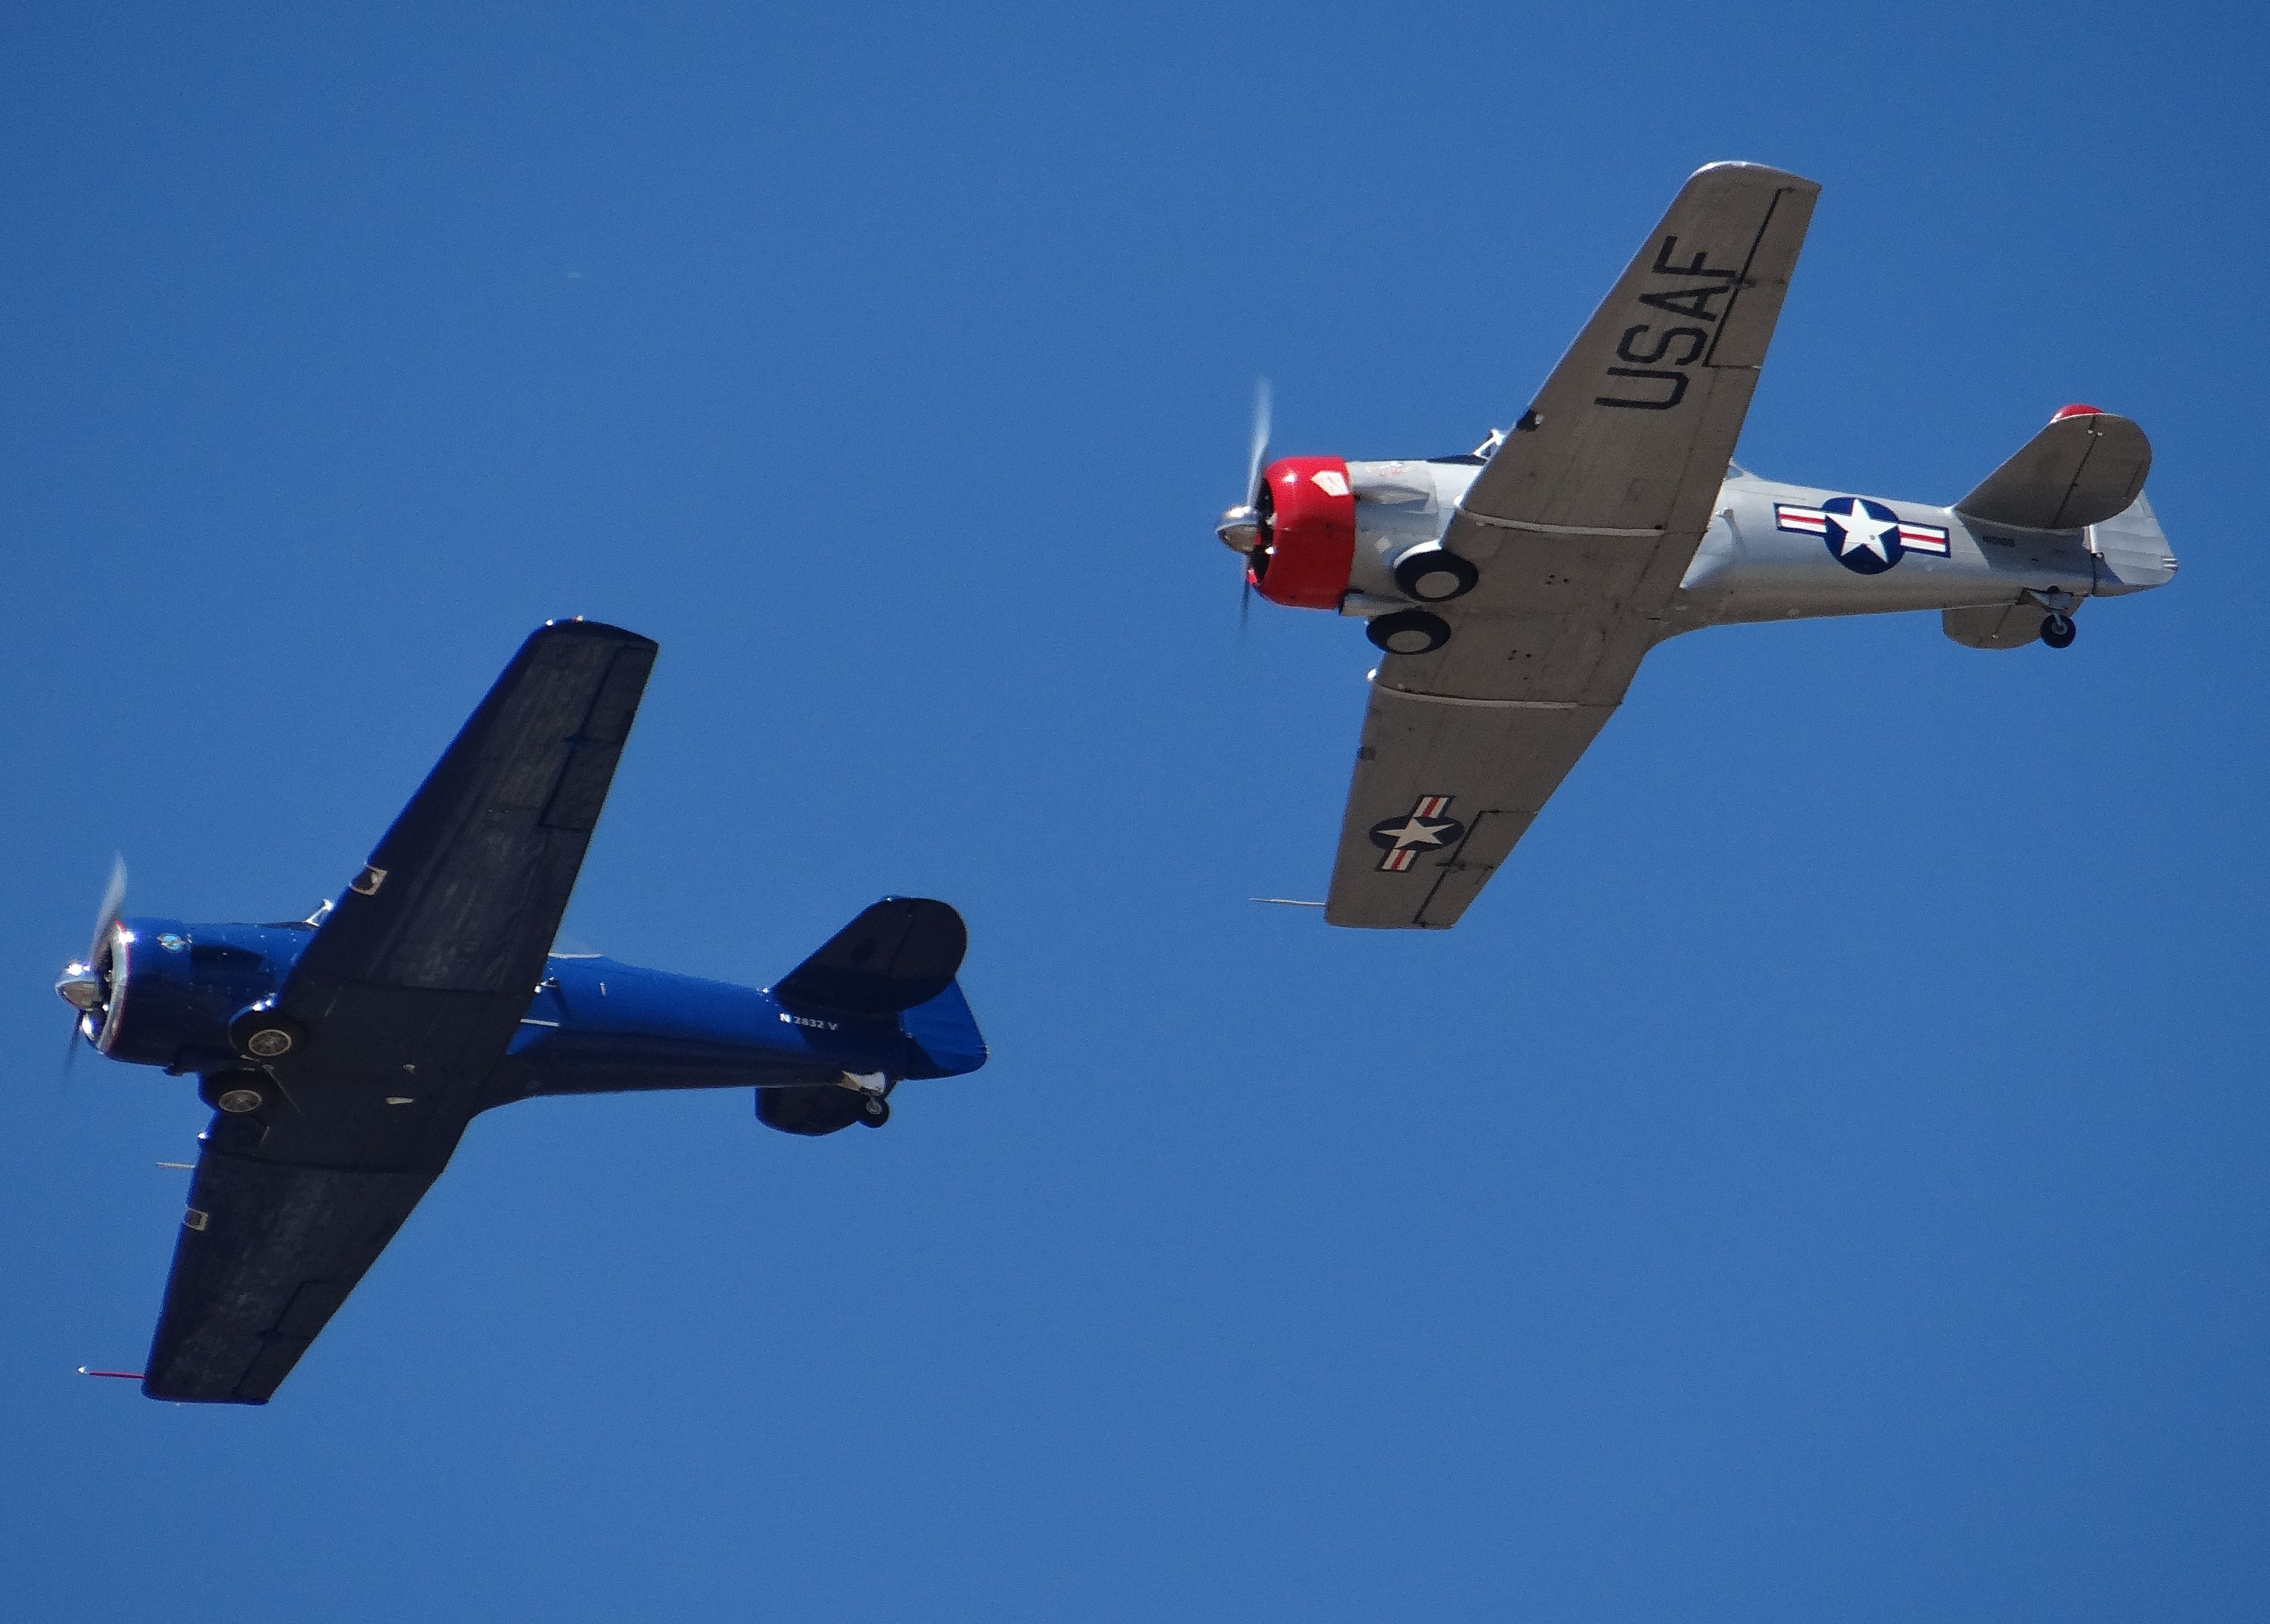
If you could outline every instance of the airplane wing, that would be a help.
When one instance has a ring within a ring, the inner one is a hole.
[[[303,1057],[288,1057],[278,1070],[288,1086],[301,1065],[394,1084],[412,1065],[427,1090],[474,1086],[502,1052],[525,1008],[557,931],[657,653],[649,639],[593,622],[550,623],[528,640],[326,918],[278,995],[278,1006],[310,1030]]]
[[[490,1103],[482,1087],[518,1027],[559,926],[657,651],[652,641],[606,626],[572,620],[546,625],[528,640],[325,920],[278,995],[278,1009],[303,1035],[267,1065],[285,1100],[252,1118],[217,1116],[206,1136],[144,1385],[152,1398],[263,1403],[444,1167],[471,1115]]]
[[[1818,194],[1817,183],[1761,165],[1717,164],[1696,172],[1470,489],[1445,532],[1444,545],[1480,567],[1478,586],[1437,611],[1452,627],[1447,644],[1425,655],[1384,656],[1375,676],[1324,916],[1330,923],[1375,928],[1447,928],[1456,922],[1620,702],[1644,652],[1673,630],[1665,612],[1712,514]]]
[[[455,1144],[456,1133],[430,1136],[419,1166],[389,1167],[302,1165],[263,1158],[253,1143],[260,1131],[234,1118],[218,1117],[200,1153],[142,1389],[151,1398],[182,1402],[265,1403],[432,1184]],[[346,1123],[332,1124],[331,1148],[348,1159],[367,1157],[370,1149]]]

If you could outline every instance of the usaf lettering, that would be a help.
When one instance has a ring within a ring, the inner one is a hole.
[[[1638,323],[1625,330],[1617,346],[1617,358],[1632,365],[1608,367],[1609,377],[1669,385],[1667,394],[1596,396],[1596,405],[1661,411],[1675,408],[1683,398],[1690,374],[1685,370],[1705,354],[1710,344],[1710,333],[1701,326],[1680,325],[1657,331],[1651,323]],[[1695,252],[1686,264],[1672,263],[1678,238],[1666,236],[1651,269],[1655,274],[1687,279],[1709,278],[1699,285],[1643,293],[1638,302],[1690,320],[1717,324],[1725,310],[1712,308],[1713,299],[1731,296],[1740,272],[1708,267],[1704,252]]]

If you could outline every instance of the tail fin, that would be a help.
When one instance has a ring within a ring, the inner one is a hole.
[[[1954,507],[1967,517],[1993,524],[2040,530],[2071,530],[2102,523],[2126,511],[2141,493],[2151,463],[2150,445],[2140,428],[2130,419],[2084,405],[2069,405],[2059,411],[2039,434]]]
[[[857,1036],[850,1054],[838,1054],[833,1062],[848,1067],[840,1079],[760,1086],[755,1090],[755,1113],[766,1125],[810,1138],[833,1133],[858,1121],[878,1127],[890,1118],[886,1095],[897,1080],[947,1077],[976,1071],[988,1060],[986,1046],[955,977],[967,947],[967,931],[956,910],[941,901],[890,897],[869,908],[769,990],[785,1008],[855,1019]],[[856,1074],[852,1065],[874,1068]]]
[[[870,907],[771,989],[774,997],[788,1008],[876,1018],[910,1009],[938,997],[952,984],[967,949],[967,930],[956,910],[941,901],[890,897]]]
[[[2130,507],[2111,519],[2097,523],[2091,531],[2089,545],[2100,559],[2096,594],[2102,597],[2146,590],[2165,584],[2174,576],[2178,564],[2148,499],[2140,494]]]

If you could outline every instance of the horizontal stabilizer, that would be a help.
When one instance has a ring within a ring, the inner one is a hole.
[[[2038,640],[2046,612],[2036,602],[2021,598],[2008,604],[1947,610],[1942,612],[1942,629],[1947,637],[1967,647],[1984,649],[2006,649],[2027,646]]]
[[[2085,406],[2067,406],[2016,454],[1954,507],[1971,520],[2036,530],[2071,530],[2107,521],[2128,508],[2141,493],[2151,463],[2150,446],[2141,429],[2130,419]]]
[[[872,906],[770,990],[783,1005],[859,1016],[888,1016],[937,998],[953,983],[967,948],[967,931],[958,913],[945,902],[924,899],[889,898]]]

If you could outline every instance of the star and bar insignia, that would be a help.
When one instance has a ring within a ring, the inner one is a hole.
[[[1421,796],[1407,818],[1384,819],[1370,827],[1369,838],[1384,854],[1378,866],[1379,871],[1406,872],[1422,851],[1453,849],[1466,832],[1465,824],[1444,815],[1453,797],[1448,795]]]
[[[1947,557],[1950,551],[1947,529],[1904,522],[1888,506],[1868,499],[1847,496],[1829,499],[1818,508],[1780,502],[1775,504],[1776,524],[1778,530],[1820,537],[1838,562],[1859,574],[1877,574],[1890,569],[1906,552]]]

